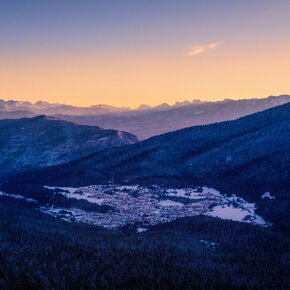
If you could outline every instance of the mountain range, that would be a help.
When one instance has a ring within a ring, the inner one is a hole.
[[[14,120],[0,120],[0,150],[1,154],[0,159],[0,176],[3,176],[34,168],[40,168],[54,165],[70,161],[110,147],[131,144],[138,141],[137,137],[131,134],[125,132],[113,130],[105,130],[95,126],[78,125],[51,117],[42,116],[38,116],[33,118],[26,118]]]
[[[27,114],[28,115],[43,115],[41,114],[50,115],[60,114],[79,115],[95,115],[115,112],[126,111],[130,108],[119,108],[111,106],[105,105],[95,105],[88,107],[81,107],[63,104],[40,101],[33,103],[25,101],[25,102],[10,100],[8,101],[0,100],[0,117],[3,114],[11,115],[11,117],[17,116],[17,112],[22,112],[25,118]]]
[[[103,128],[123,130],[135,134],[141,140],[154,136],[184,128],[196,125],[201,125],[224,121],[228,120],[232,120],[260,111],[290,102],[290,96],[284,95],[285,96],[271,97],[263,99],[235,100],[226,100],[218,102],[197,102],[193,104],[186,104],[170,107],[166,107],[150,109],[139,111],[134,111],[98,116],[78,116],[58,115],[59,118],[74,122],[80,124],[84,124],[97,125]]]
[[[273,96],[262,99],[252,99],[236,100],[226,99],[222,101],[214,102],[205,102],[197,100],[181,102],[171,106],[165,103],[155,107],[151,107],[147,105],[141,105],[138,109],[132,110],[128,108],[119,108],[103,105],[97,105],[89,107],[78,107],[60,104],[50,104],[46,102],[38,102],[34,104],[28,102],[4,101],[0,101],[0,119],[30,117],[41,114],[56,116],[57,118],[83,125],[91,125],[98,126],[105,129],[112,129],[126,131],[138,136],[139,139],[145,139],[157,135],[196,125],[200,125],[236,119],[240,117],[260,111],[290,102],[290,95],[282,95],[280,96]]]

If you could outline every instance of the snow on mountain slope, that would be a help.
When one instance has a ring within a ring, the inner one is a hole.
[[[133,135],[128,133],[112,130],[104,130],[94,126],[83,126],[64,121],[51,117],[39,116],[39,117],[19,119],[20,120],[0,120],[0,176],[4,176],[10,174],[14,174],[20,171],[49,166],[66,162],[83,157],[90,154],[107,148],[135,143],[139,140]]]

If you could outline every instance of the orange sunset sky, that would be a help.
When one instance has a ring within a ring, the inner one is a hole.
[[[170,104],[188,99],[219,100],[226,98],[251,98],[290,93],[290,1],[228,1],[224,0],[218,1],[111,1],[50,1],[44,5],[36,1],[21,1],[0,2],[0,98],[34,102],[40,100],[84,106],[102,103],[110,105],[136,107],[143,103],[155,105],[165,102]]]

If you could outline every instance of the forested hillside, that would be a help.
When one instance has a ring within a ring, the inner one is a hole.
[[[79,224],[69,223],[44,215],[37,211],[3,200],[0,196],[0,289],[164,289],[270,289],[290,289],[289,270],[290,240],[267,229],[205,217],[186,218],[167,224],[152,227],[148,232],[137,234],[128,229],[121,231],[109,231]]]
[[[193,127],[151,138],[133,145],[105,150],[101,152],[70,163],[33,172],[28,172],[10,179],[12,182],[16,181],[55,185],[70,185],[77,186],[102,183],[113,179],[117,182],[160,183],[170,184],[175,183],[207,184],[227,191],[254,192],[258,195],[264,191],[289,189],[290,181],[290,169],[289,165],[290,157],[290,104],[282,106],[233,121],[218,123],[211,125]],[[238,184],[238,188],[235,188],[234,184]]]
[[[40,116],[32,118],[25,118],[17,120],[0,120],[0,176],[4,176],[10,174],[14,174],[21,171],[35,168],[39,168],[67,162],[110,147],[131,144],[139,140],[133,135],[125,132],[110,130],[104,130],[94,126],[83,126],[45,116]]]

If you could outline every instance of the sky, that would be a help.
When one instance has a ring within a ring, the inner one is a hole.
[[[252,98],[290,93],[290,0],[137,0],[0,0],[0,98],[34,102],[40,100],[84,106],[96,104],[136,107],[141,104],[157,105],[164,102],[172,104],[178,101],[198,99],[209,100]]]

